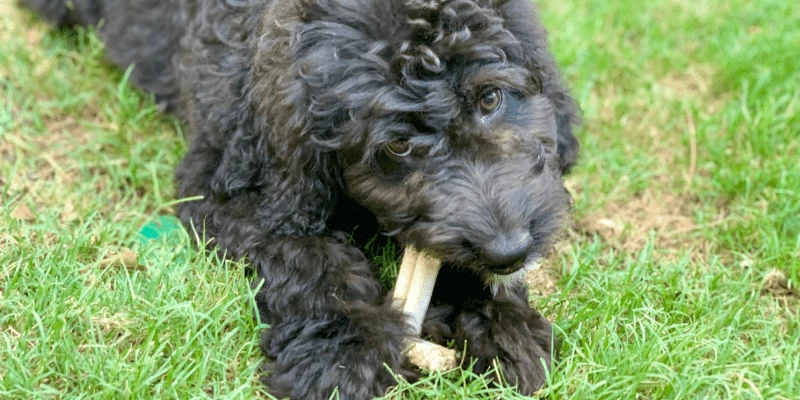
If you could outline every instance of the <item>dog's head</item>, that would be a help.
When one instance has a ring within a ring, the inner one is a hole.
[[[342,194],[374,213],[382,228],[402,241],[427,250],[449,263],[491,276],[512,274],[534,264],[553,244],[569,214],[570,198],[562,183],[561,173],[574,162],[576,147],[571,131],[576,112],[560,81],[530,0],[410,0],[403,2],[358,0],[311,1],[303,13],[280,27],[290,31],[288,68],[291,76],[281,87],[285,106],[293,110],[289,119],[271,121],[298,130],[294,144],[275,143],[276,151],[307,173],[311,169],[342,186]]]

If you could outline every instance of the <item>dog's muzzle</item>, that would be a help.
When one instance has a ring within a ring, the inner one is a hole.
[[[480,247],[478,258],[492,273],[500,275],[508,275],[522,268],[530,253],[534,245],[534,241],[530,233],[526,231],[516,231],[512,233],[504,233],[497,236],[496,238]]]

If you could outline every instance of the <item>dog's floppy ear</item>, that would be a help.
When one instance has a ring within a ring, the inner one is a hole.
[[[501,0],[494,4],[505,20],[507,29],[517,38],[523,47],[528,68],[541,80],[543,93],[551,100],[556,110],[558,137],[558,151],[561,169],[565,174],[577,161],[579,144],[573,133],[573,129],[580,124],[580,112],[575,102],[570,95],[548,46],[547,33],[538,19],[538,13],[533,2],[529,0]]]
[[[264,18],[260,34],[256,40],[254,57],[251,64],[249,84],[253,89],[248,95],[254,109],[255,125],[270,159],[264,169],[275,182],[269,182],[279,191],[292,191],[302,207],[313,208],[322,219],[334,205],[342,189],[342,175],[339,159],[341,149],[363,148],[366,115],[357,115],[357,110],[369,109],[367,105],[378,101],[380,96],[376,91],[386,74],[376,72],[375,68],[388,68],[383,60],[375,55],[381,49],[369,47],[374,44],[363,30],[375,25],[371,20],[358,21],[363,17],[361,13],[346,13],[338,18],[304,21],[296,17],[293,4],[298,0],[293,0],[276,6],[271,10],[270,18]],[[321,5],[319,12],[327,11]]]
[[[329,12],[336,16],[309,21],[302,21],[287,17],[290,21],[283,21],[284,16],[277,11],[275,17],[266,23],[264,35],[254,62],[257,96],[261,99],[275,99],[269,104],[263,104],[258,114],[266,116],[273,133],[269,139],[270,154],[281,159],[281,167],[288,166],[287,173],[320,179],[325,184],[335,187],[341,183],[338,152],[343,149],[363,149],[371,115],[392,97],[385,89],[390,66],[380,55],[389,45],[373,40],[370,31],[379,28],[370,15],[379,13],[339,12],[327,5],[319,5],[319,13]],[[390,5],[379,2],[367,2],[369,7],[384,8]]]

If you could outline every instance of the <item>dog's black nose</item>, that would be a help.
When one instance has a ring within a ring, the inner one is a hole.
[[[519,269],[533,247],[534,242],[532,237],[528,231],[518,231],[510,234],[501,234],[488,243],[481,247],[480,259],[485,266],[497,272],[504,273],[510,273]]]

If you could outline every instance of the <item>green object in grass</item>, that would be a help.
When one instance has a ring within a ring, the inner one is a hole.
[[[182,228],[182,226],[178,218],[174,216],[169,216],[163,215],[156,217],[156,219],[147,223],[139,232],[139,239],[140,243],[145,244],[155,241],[162,241],[173,242],[179,239],[179,234]]]

